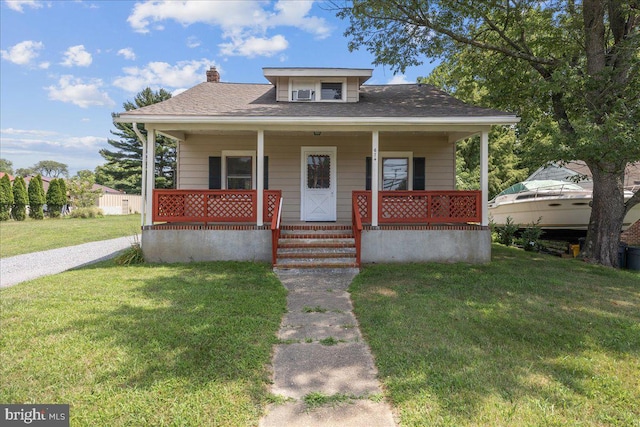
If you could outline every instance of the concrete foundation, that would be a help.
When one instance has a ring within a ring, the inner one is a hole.
[[[491,237],[490,230],[399,230],[369,229],[362,232],[362,241],[361,263],[437,262],[448,263],[463,262],[477,264],[491,262]]]
[[[167,229],[143,229],[141,242],[145,259],[149,262],[166,262],[225,261],[250,261],[271,262],[271,231],[259,229],[231,230],[183,229],[176,230]]]
[[[489,230],[473,230],[421,229],[366,229],[362,231],[361,256],[362,263],[438,262],[451,263],[460,262],[473,263],[488,263],[491,259],[491,236]],[[145,259],[149,262],[169,262],[217,261],[222,260],[271,262],[271,231],[267,229],[178,229],[144,228],[141,241]]]

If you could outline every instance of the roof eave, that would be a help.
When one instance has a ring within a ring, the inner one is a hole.
[[[343,125],[442,125],[511,125],[516,124],[521,120],[514,115],[496,116],[470,116],[422,117],[280,117],[258,116],[253,117],[223,116],[184,116],[162,115],[145,115],[127,114],[114,117],[114,123],[132,123],[163,124],[173,123],[178,124],[209,124],[276,125],[297,125],[330,124],[338,126]]]

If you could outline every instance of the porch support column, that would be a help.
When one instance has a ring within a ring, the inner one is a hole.
[[[156,138],[155,129],[152,128],[147,130],[146,147],[146,181],[145,210],[145,225],[153,225],[153,190],[155,187],[155,142]]]
[[[481,212],[482,216],[481,223],[482,226],[488,226],[488,171],[488,130],[483,130],[481,134],[480,151],[480,175],[481,197]]]
[[[379,166],[379,131],[375,130],[372,133],[372,151],[371,174],[371,194],[372,198],[371,203],[372,210],[371,215],[371,224],[374,228],[378,226],[378,206],[379,202],[378,198]]]
[[[137,123],[133,121],[132,126],[134,131],[138,137],[142,145],[142,149],[141,180],[141,196],[142,200],[141,209],[141,226],[145,226],[146,208],[146,195],[147,191],[146,180],[146,160],[147,140],[137,127]]]
[[[263,213],[264,195],[264,130],[259,130],[257,133],[257,147],[256,176],[257,206],[257,226],[262,226],[264,223]]]

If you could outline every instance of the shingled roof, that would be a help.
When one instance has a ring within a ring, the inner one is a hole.
[[[276,102],[276,88],[270,84],[247,84],[214,82],[204,82],[163,102],[119,114],[121,121],[126,121],[127,117],[146,118],[152,120],[154,116],[174,117],[264,117],[282,118],[286,117],[357,118],[397,118],[402,117],[413,118],[488,117],[515,118],[514,114],[496,110],[469,105],[430,85],[422,84],[388,85],[363,85],[360,89],[360,101],[355,103],[327,102]]]

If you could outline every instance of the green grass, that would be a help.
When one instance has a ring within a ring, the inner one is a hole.
[[[71,426],[255,426],[267,403],[273,400],[267,389],[272,346],[277,342],[275,335],[286,307],[286,292],[267,264],[239,263],[204,263],[118,267],[109,262],[25,283],[0,291],[0,403],[67,403],[71,405]]]
[[[357,317],[364,335],[372,349],[387,398],[396,406],[403,426],[537,426],[541,425],[620,426],[637,426],[640,418],[640,273],[592,266],[582,262],[529,253],[516,249],[494,246],[493,263],[476,266],[462,264],[380,265],[367,267],[355,279],[350,289]]]
[[[22,221],[0,221],[0,258],[90,242],[128,236],[140,233],[140,215],[112,215],[99,218],[76,219],[70,218],[35,220],[29,219]]]

